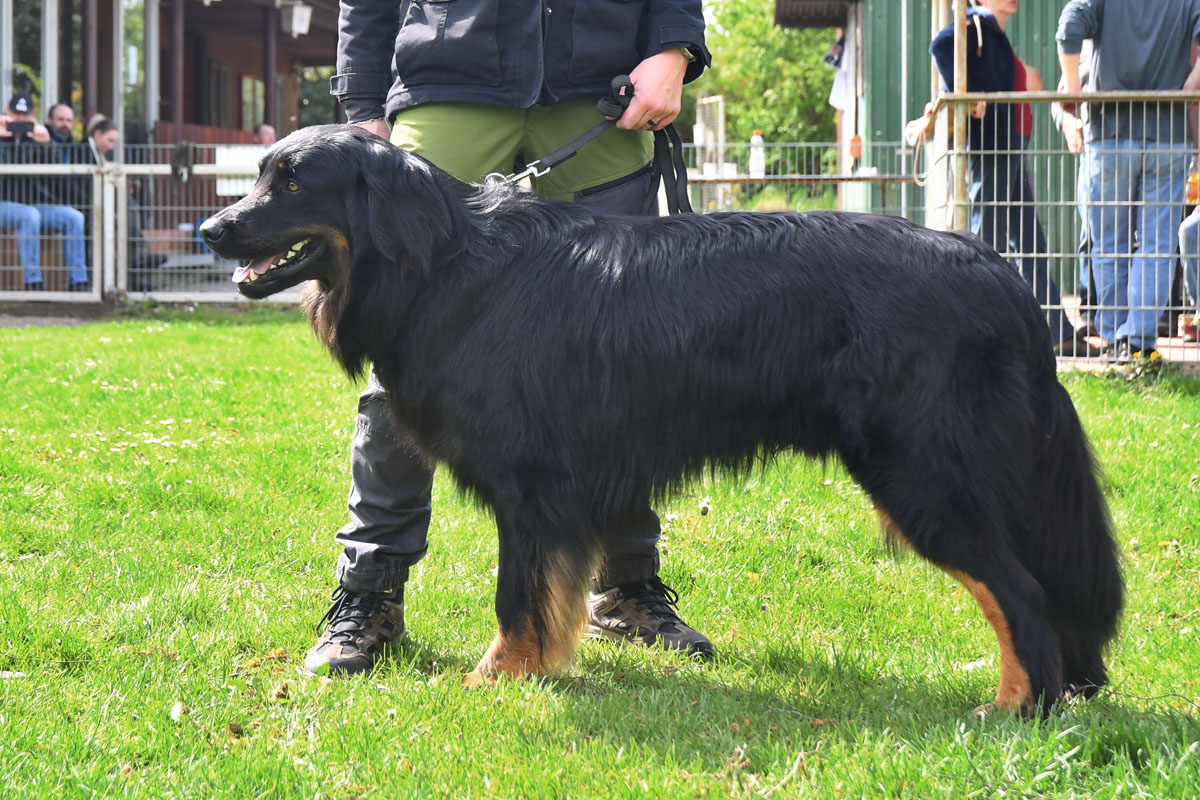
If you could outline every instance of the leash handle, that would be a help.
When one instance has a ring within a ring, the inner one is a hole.
[[[598,112],[603,116],[612,118],[603,121],[572,141],[537,160],[528,163],[522,171],[505,176],[495,173],[489,175],[485,180],[496,182],[512,183],[531,176],[537,177],[575,156],[581,148],[615,125],[616,119],[620,117],[631,102],[634,91],[632,80],[628,75],[617,75],[611,82],[611,95],[600,99],[596,106]]]
[[[596,106],[598,113],[606,117],[619,118],[631,103],[634,92],[634,86],[629,75],[617,75],[611,82],[611,95],[600,99]]]
[[[572,141],[541,158],[527,164],[524,170],[507,176],[494,172],[485,177],[485,183],[514,183],[528,176],[540,176],[576,155],[580,149],[612,127],[632,102],[634,87],[629,75],[618,75],[611,81],[611,95],[600,99],[596,106],[598,113],[607,118]],[[681,138],[672,123],[654,133],[654,164],[666,190],[669,214],[692,213],[687,187],[686,166],[683,159]]]

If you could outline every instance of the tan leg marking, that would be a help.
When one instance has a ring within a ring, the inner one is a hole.
[[[541,670],[541,649],[536,632],[531,624],[527,624],[525,630],[517,637],[507,637],[502,631],[498,633],[488,650],[475,669],[464,678],[463,685],[472,686],[493,685],[497,677],[502,674],[516,678],[539,674]]]
[[[560,562],[552,565],[544,579],[535,613],[541,615],[544,648],[543,655],[543,665],[552,672],[567,669],[573,661],[575,652],[587,620],[586,597],[586,578],[593,570],[587,570],[580,576],[576,576],[573,569]]]
[[[543,584],[534,599],[534,613],[540,617],[541,625],[536,627],[531,619],[519,636],[507,637],[501,630],[473,672],[464,677],[464,685],[475,686],[494,684],[496,676],[504,674],[516,677],[546,674],[566,669],[571,663],[586,620],[586,578],[573,578],[573,570],[555,564],[543,580]]]
[[[991,591],[983,584],[956,570],[943,567],[944,571],[962,583],[974,597],[984,616],[993,628],[999,644],[1001,657],[1000,678],[994,705],[1019,713],[1034,708],[1034,699],[1029,677],[1016,655],[1008,622]]]
[[[1020,713],[1034,708],[1032,688],[1028,675],[1018,659],[1013,645],[1009,624],[993,594],[986,586],[958,570],[938,565],[946,573],[964,585],[975,599],[985,618],[993,628],[999,644],[1001,658],[1000,677],[994,706]],[[876,511],[886,535],[894,542],[911,546],[903,532],[884,511]],[[985,705],[975,710],[976,715],[985,717],[991,709]]]

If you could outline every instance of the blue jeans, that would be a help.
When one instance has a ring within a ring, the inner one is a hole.
[[[1090,152],[1085,148],[1078,159],[1076,188],[1077,208],[1080,220],[1080,233],[1077,253],[1079,258],[1078,271],[1078,293],[1083,306],[1092,306],[1095,302],[1095,291],[1092,276],[1091,254],[1092,244],[1089,223]],[[1084,316],[1090,316],[1093,311],[1089,308],[1084,308]]]
[[[1075,330],[1063,312],[1060,292],[1049,271],[1046,240],[1035,210],[1033,192],[1021,152],[1008,153],[970,153],[968,159],[968,174],[972,232],[1002,255],[1015,261],[1022,277],[1032,289],[1037,300],[1045,312],[1053,341],[1057,343],[1074,338]]]
[[[63,249],[70,283],[86,282],[88,278],[86,262],[83,213],[73,207],[61,205],[26,205],[0,200],[0,230],[16,231],[18,252],[26,283],[42,282],[43,278],[40,266],[40,233],[44,231],[60,232],[63,236]]]
[[[1090,228],[1093,241],[1092,268],[1097,285],[1098,305],[1096,324],[1102,336],[1111,341],[1127,338],[1132,346],[1141,350],[1156,345],[1157,323],[1169,301],[1176,249],[1178,222],[1182,214],[1185,197],[1187,146],[1148,141],[1144,143],[1121,139],[1103,139],[1091,143],[1090,184]],[[1138,252],[1132,250],[1136,233]]]
[[[1187,314],[1195,314],[1200,308],[1200,207],[1180,223],[1178,231],[1180,254],[1183,271],[1183,286],[1185,299],[1188,304]]]

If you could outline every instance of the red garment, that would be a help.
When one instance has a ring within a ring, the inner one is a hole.
[[[1031,105],[1027,103],[1018,104],[1015,124],[1018,133],[1027,138],[1031,137],[1033,133],[1033,118]],[[1019,57],[1014,56],[1016,65],[1016,75],[1012,91],[1019,92],[1028,91],[1026,67]]]

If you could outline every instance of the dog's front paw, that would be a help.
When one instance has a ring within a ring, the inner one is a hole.
[[[467,688],[473,689],[494,686],[496,681],[495,675],[483,673],[478,667],[463,677],[462,681],[462,685]]]

